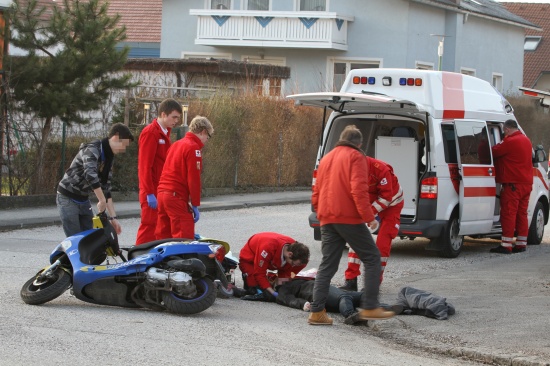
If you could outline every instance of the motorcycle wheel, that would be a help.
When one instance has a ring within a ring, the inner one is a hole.
[[[208,278],[203,277],[195,281],[198,292],[196,297],[192,299],[185,299],[180,297],[172,292],[168,292],[163,295],[163,299],[164,305],[168,311],[179,314],[195,314],[203,311],[210,307],[216,301],[216,289],[212,281]]]
[[[40,280],[38,278],[41,272],[26,282],[23,286],[20,292],[21,299],[27,304],[34,305],[39,305],[53,300],[65,292],[71,285],[71,276],[61,268],[57,268],[51,277]]]

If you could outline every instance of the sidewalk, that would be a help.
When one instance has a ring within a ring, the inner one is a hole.
[[[502,366],[550,366],[550,245],[544,244],[537,246],[529,246],[527,252],[505,256],[496,256],[480,263],[463,266],[453,271],[441,271],[405,277],[392,281],[393,285],[385,284],[384,293],[398,293],[401,287],[409,286],[428,291],[446,298],[456,309],[457,313],[446,320],[436,320],[417,315],[400,315],[390,320],[371,323],[372,333],[410,348]],[[204,198],[201,204],[201,211],[209,211],[249,207],[301,203],[310,202],[310,190],[302,191],[238,194]],[[56,206],[22,209],[0,210],[0,231],[56,224],[60,223]],[[139,202],[116,202],[117,216],[126,218],[140,216]],[[389,303],[396,299],[382,297],[382,301]],[[434,261],[447,259],[434,257]]]
[[[311,196],[311,190],[303,190],[299,191],[287,191],[223,195],[211,197],[202,197],[200,209],[201,212],[251,207],[301,203],[306,203],[310,202]],[[0,231],[12,230],[17,229],[61,224],[58,211],[56,206],[48,206],[44,207],[39,207],[19,209],[0,210]],[[121,201],[115,202],[116,215],[120,218],[140,217],[140,205],[138,201]]]

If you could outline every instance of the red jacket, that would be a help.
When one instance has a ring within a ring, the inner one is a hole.
[[[394,175],[392,166],[380,160],[367,156],[369,180],[369,191],[370,201],[375,212],[379,212],[390,206],[394,206],[403,201],[403,192],[396,176]]]
[[[169,150],[159,183],[158,192],[164,191],[175,192],[177,196],[181,196],[190,201],[193,206],[199,206],[201,194],[202,150],[204,144],[195,134],[188,132],[183,139],[176,141]]]
[[[512,134],[504,138],[502,142],[493,146],[492,151],[495,162],[496,178],[496,183],[514,183],[533,184],[533,178],[532,151],[532,145],[528,137],[524,135],[521,131],[517,131]]]
[[[318,169],[316,183],[313,188],[312,203],[321,225],[334,223],[347,224],[355,224],[368,223],[374,220],[373,210],[369,199],[368,182],[368,165],[363,152],[359,149],[351,145],[338,143],[336,147],[321,159]]]
[[[307,264],[291,267],[289,263],[283,264],[283,246],[294,243],[296,240],[290,237],[280,234],[272,232],[265,232],[253,235],[243,247],[240,252],[239,257],[239,261],[253,263],[254,267],[254,277],[261,288],[264,289],[271,287],[266,274],[267,270],[278,270],[278,278],[290,278],[292,272],[297,273],[301,271]]]
[[[149,194],[157,195],[157,189],[165,162],[169,147],[171,146],[170,133],[171,129],[169,129],[167,134],[164,133],[156,118],[150,124],[143,129],[139,136],[138,149],[138,176],[139,180],[140,196],[145,196]]]

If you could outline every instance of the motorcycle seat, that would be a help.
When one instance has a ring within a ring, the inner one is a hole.
[[[168,242],[178,241],[181,242],[189,242],[194,241],[194,239],[182,238],[169,238],[157,240],[139,245],[133,246],[128,249],[128,259],[132,259],[138,256],[146,253],[150,251],[150,250],[158,245]]]

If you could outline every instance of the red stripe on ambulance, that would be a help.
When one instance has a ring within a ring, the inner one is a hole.
[[[496,195],[496,188],[494,187],[464,187],[464,197],[495,197]]]
[[[458,118],[464,118],[465,114],[463,79],[461,74],[442,72],[443,94],[443,118],[455,119]]]
[[[464,176],[469,177],[483,177],[494,176],[494,167],[467,167],[463,166],[463,172]],[[491,170],[491,173],[489,173],[489,170]]]
[[[539,178],[543,184],[546,190],[550,189],[546,181],[542,175],[542,174],[537,168],[533,168],[533,176]]]

